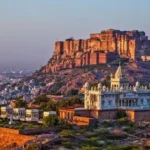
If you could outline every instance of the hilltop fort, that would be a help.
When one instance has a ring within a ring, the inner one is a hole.
[[[54,54],[45,67],[43,67],[42,71],[45,72],[53,72],[64,69],[69,68],[81,67],[83,66],[99,64],[105,64],[109,61],[115,58],[116,54],[120,57],[123,57],[128,58],[134,60],[149,60],[150,45],[150,41],[146,35],[144,31],[132,30],[134,31],[123,31],[111,29],[107,30],[104,30],[99,33],[95,33],[91,34],[89,38],[85,40],[84,39],[74,40],[73,38],[69,38],[64,41],[59,41],[55,42],[55,47]]]

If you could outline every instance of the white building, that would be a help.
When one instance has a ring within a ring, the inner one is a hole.
[[[90,88],[88,83],[85,84],[85,95],[84,108],[87,109],[96,110],[100,110],[115,109],[122,108],[135,110],[150,109],[150,89],[146,86],[140,86],[140,83],[138,82],[133,86],[129,86],[129,84],[128,80],[124,77],[123,76],[121,66],[119,66],[115,74],[115,76],[111,75],[111,87],[109,88],[105,86],[102,86],[102,84],[100,82],[97,87],[94,87]]]
[[[47,117],[53,115],[57,115],[56,111],[46,111],[48,112],[43,112],[43,117]]]
[[[39,121],[39,110],[37,109],[26,109],[26,121],[32,121],[30,122]]]
[[[6,118],[10,119],[10,118],[12,115],[12,108],[7,106],[5,107],[1,107],[1,116],[0,114],[1,118]]]
[[[26,116],[25,118],[26,115],[26,111],[25,108],[13,108],[13,120],[18,120],[25,121],[26,120]]]

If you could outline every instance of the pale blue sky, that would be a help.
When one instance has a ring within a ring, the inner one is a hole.
[[[62,40],[71,36],[77,39],[80,38],[88,38],[90,33],[100,32],[102,30],[111,28],[123,30],[130,30],[134,29],[143,30],[150,36],[150,0],[83,0],[0,0],[0,70],[4,69],[15,68],[27,68],[31,69],[38,68],[47,63],[53,52],[54,47],[54,43],[57,39]]]

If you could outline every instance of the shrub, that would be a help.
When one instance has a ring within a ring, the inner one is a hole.
[[[131,134],[135,133],[135,128],[133,127],[128,126],[123,130]]]
[[[62,129],[72,129],[72,125],[67,122],[67,121],[61,119],[59,120],[59,124],[61,128]]]
[[[119,110],[116,114],[117,119],[119,119],[127,117],[127,115],[125,111],[121,110]]]
[[[16,108],[26,108],[27,104],[26,103],[23,99],[17,99],[15,102]]]
[[[102,124],[103,126],[107,128],[108,127],[112,127],[114,123],[111,121],[104,121]]]
[[[66,148],[72,149],[73,147],[70,141],[64,141],[63,140],[62,145]]]
[[[59,133],[61,136],[70,136],[74,135],[74,131],[72,130],[64,130]]]
[[[51,116],[44,117],[42,121],[45,128],[46,127],[51,127],[59,124],[59,119],[54,115],[49,115]]]
[[[123,122],[128,121],[128,118],[127,117],[123,117],[118,120],[120,121],[125,121]]]
[[[101,130],[97,133],[101,136],[105,136],[109,134],[110,134],[108,130],[104,129]]]
[[[118,126],[128,126],[129,124],[129,127],[132,123],[130,121],[123,118],[122,118],[118,120],[117,123]]]
[[[83,134],[87,131],[85,129],[81,129],[77,131],[77,133],[82,134]]]
[[[145,149],[140,146],[130,145],[125,145],[123,146],[110,146],[105,150],[143,150]]]
[[[29,145],[28,144],[27,148],[24,149],[26,150],[40,150],[40,146],[37,144],[34,143]]]
[[[91,146],[87,145],[89,146],[84,146],[79,149],[81,150],[101,150],[99,148],[94,146]]]
[[[39,95],[35,98],[35,102],[33,103],[37,104],[40,104],[42,102],[48,102],[49,100],[49,99],[44,93],[43,95]]]
[[[84,141],[84,145],[86,146],[86,145],[98,147],[100,146],[98,142],[98,139],[94,137],[90,138],[89,138]]]

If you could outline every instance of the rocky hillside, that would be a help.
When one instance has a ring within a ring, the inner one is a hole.
[[[42,84],[42,83],[46,84],[46,87],[45,92],[47,92],[51,94],[61,94],[59,93],[68,94],[74,94],[74,91],[79,91],[77,92],[82,93],[82,88],[85,82],[94,83],[100,82],[100,80],[103,84],[107,84],[109,87],[109,80],[110,74],[115,72],[119,64],[115,64],[111,63],[113,64],[101,65],[103,64],[98,65],[94,65],[86,67],[70,69],[66,69],[59,71],[51,73],[44,73],[40,72],[40,71],[34,74],[31,78],[34,78],[37,82],[38,83]],[[124,74],[129,80],[131,84],[135,83],[135,81],[139,81],[143,84],[149,84],[150,82],[150,77],[149,79],[150,73],[150,63],[148,62],[125,62],[123,63],[122,64],[122,69]]]

